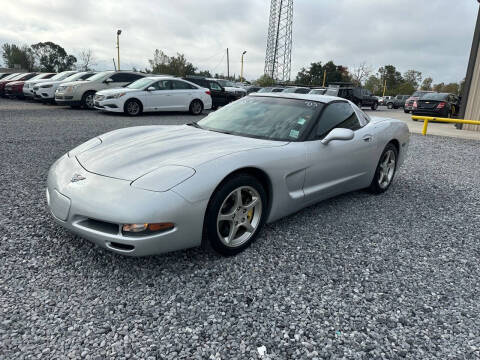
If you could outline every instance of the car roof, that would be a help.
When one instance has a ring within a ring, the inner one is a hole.
[[[283,93],[258,93],[250,94],[249,96],[269,97],[280,98],[288,98],[292,99],[307,100],[328,103],[340,100],[345,101],[347,100],[339,97],[324,95],[312,95],[308,94],[290,93]]]

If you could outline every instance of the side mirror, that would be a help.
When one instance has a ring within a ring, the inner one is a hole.
[[[323,139],[321,141],[322,144],[327,145],[330,141],[335,140],[350,140],[354,138],[354,133],[351,129],[341,128],[335,128]]]
[[[108,83],[107,84],[112,82],[114,81],[110,78],[107,78],[104,82],[104,83]]]
[[[157,89],[155,87],[151,86],[146,89],[148,91],[154,91]]]

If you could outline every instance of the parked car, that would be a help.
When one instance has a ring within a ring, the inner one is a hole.
[[[316,89],[311,89],[309,93],[307,94],[320,95],[324,95],[327,89],[325,88],[320,88]]]
[[[420,99],[414,101],[413,106],[412,115],[434,116],[448,118],[458,115],[460,107],[460,100],[458,96],[454,94],[450,93],[440,93],[432,92],[421,95]]]
[[[429,91],[419,90],[420,91],[416,91],[406,100],[404,110],[405,113],[408,113],[413,110],[413,107],[414,101],[419,99],[424,95],[429,93],[433,93],[433,91]]]
[[[209,89],[201,87],[193,83],[179,78],[166,76],[154,76],[142,78],[134,82],[123,88],[102,90],[97,92],[94,97],[94,104],[95,108],[103,111],[116,112],[123,112],[128,115],[133,116],[139,115],[143,112],[168,111],[188,111],[195,116],[201,114],[204,109],[210,109],[212,105],[211,93]]]
[[[283,90],[282,93],[290,93],[305,94],[309,93],[311,89],[306,87],[288,87]]]
[[[30,73],[21,73],[15,76],[7,78],[0,80],[0,96],[5,97],[5,86],[9,83],[16,81],[23,81],[28,80],[32,78],[38,74],[34,72]]]
[[[248,94],[257,92],[263,88],[259,86],[248,86],[244,89],[246,89],[247,93]]]
[[[280,87],[264,87],[257,92],[260,93],[269,93],[284,92],[282,91],[286,88]]]
[[[403,108],[405,105],[406,100],[411,96],[407,95],[398,95],[394,97],[394,98],[387,101],[386,105],[388,109],[394,109]]]
[[[188,76],[182,79],[189,81],[198,85],[201,87],[209,89],[211,93],[212,103],[212,109],[216,109],[238,99],[239,97],[231,92],[227,92],[219,82],[215,79],[207,78],[199,76]]]
[[[72,75],[77,73],[79,71],[65,71],[55,74],[42,78],[37,79],[33,78],[25,83],[25,85],[23,89],[24,95],[25,97],[30,98],[34,98],[34,89],[35,85],[45,82],[57,81],[63,80]]]
[[[247,95],[247,91],[242,87],[241,87],[230,81],[223,79],[208,79],[211,80],[215,80],[224,88],[226,92],[233,94],[237,99]]]
[[[33,87],[36,83],[49,80],[54,76],[58,74],[55,73],[40,73],[29,80],[25,81],[22,88],[22,94],[16,94],[17,97],[29,98],[33,98]]]
[[[204,241],[222,255],[235,255],[248,247],[260,233],[263,225],[297,212],[301,209],[333,196],[365,188],[376,194],[387,192],[407,154],[409,135],[407,124],[400,120],[376,117],[372,118],[346,100],[325,95],[283,94],[253,94],[213,113],[198,122],[174,126],[143,126],[118,129],[96,137],[71,150],[56,161],[48,172],[46,196],[48,207],[55,222],[76,234],[110,251],[129,256],[146,256],[198,246]]]
[[[15,81],[8,83],[5,87],[5,96],[12,98],[18,98],[22,99],[29,96],[25,96],[25,87],[29,88],[31,83],[43,79],[51,77],[56,73],[40,73],[33,77],[29,80],[19,81]]]
[[[9,76],[17,74],[15,73],[0,73],[0,80],[3,79],[4,79]]]
[[[77,81],[61,84],[57,89],[55,93],[55,102],[60,105],[68,105],[72,107],[83,107],[87,109],[94,109],[94,96],[97,91],[108,89],[120,88],[146,76],[146,74],[128,71],[105,71],[96,74],[83,81]]]
[[[334,85],[328,87],[325,93],[325,95],[335,96],[347,99],[351,101],[359,107],[369,107],[373,110],[376,110],[378,107],[378,101],[369,90],[358,87],[355,87],[346,85]]]
[[[381,96],[383,97],[379,97],[379,105],[386,105],[389,100],[393,99],[393,96]]]
[[[44,102],[54,102],[55,92],[59,86],[63,83],[85,80],[95,74],[95,72],[89,71],[87,72],[77,72],[65,78],[61,79],[56,79],[52,78],[47,81],[40,83],[34,84],[33,91],[34,99]]]

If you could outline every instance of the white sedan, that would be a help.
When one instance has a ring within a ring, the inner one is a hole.
[[[203,110],[211,109],[212,105],[212,100],[210,94],[210,90],[184,80],[175,77],[167,76],[154,76],[142,78],[122,88],[104,90],[97,92],[94,98],[94,107],[102,111],[119,112],[123,112],[131,116],[135,116],[139,115],[143,112],[166,111],[188,111],[194,115],[200,115]]]

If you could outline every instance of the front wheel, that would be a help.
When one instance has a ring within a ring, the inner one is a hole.
[[[378,194],[385,192],[390,186],[393,180],[396,170],[397,165],[398,151],[396,147],[390,142],[385,148],[381,156],[378,164],[376,170],[374,177],[369,187],[369,191],[373,193]]]
[[[199,115],[202,113],[203,109],[203,103],[199,100],[193,100],[190,105],[189,108],[189,112],[193,115]]]
[[[393,104],[392,103],[388,103],[387,106],[388,109],[392,109],[393,108]]]
[[[265,190],[261,183],[254,177],[247,174],[240,174],[223,183],[215,192],[212,196],[211,200],[206,212],[205,223],[205,231],[206,239],[214,250],[225,256],[229,256],[237,254],[242,251],[250,245],[258,235],[265,221],[267,206],[267,198]]]
[[[95,92],[93,91],[87,91],[82,97],[82,98],[81,102],[84,108],[89,109],[93,109],[94,107],[94,98]]]
[[[371,107],[372,110],[377,110],[378,106],[378,102],[374,102]]]
[[[138,100],[134,99],[131,99],[127,101],[124,106],[124,113],[130,116],[137,116],[141,114],[142,110],[142,106],[140,102]]]

